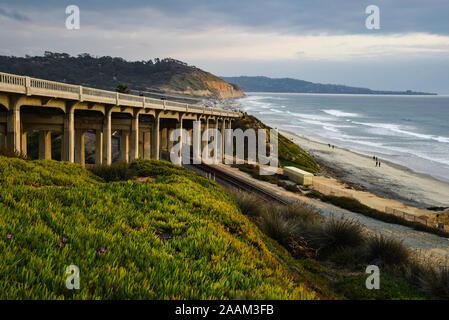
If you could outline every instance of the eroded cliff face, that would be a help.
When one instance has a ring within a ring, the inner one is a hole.
[[[206,81],[206,84],[211,88],[217,92],[219,98],[239,98],[244,96],[244,92],[236,85],[231,84],[226,82],[223,80],[219,79],[219,80]]]
[[[165,92],[178,94],[217,98],[239,98],[244,96],[244,92],[236,85],[228,83],[212,74],[199,70],[193,72],[174,75],[170,80],[169,83],[157,88]]]

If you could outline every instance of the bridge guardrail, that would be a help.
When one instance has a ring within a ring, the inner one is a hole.
[[[90,101],[104,103],[119,103],[125,101],[131,106],[138,106],[147,107],[146,104],[159,106],[164,109],[169,106],[178,110],[192,111],[202,113],[214,114],[224,116],[235,117],[240,116],[240,113],[233,112],[221,109],[211,108],[195,105],[191,105],[184,103],[166,100],[162,100],[120,93],[104,90],[52,81],[5,73],[0,72],[0,87],[6,87],[7,91],[26,93],[30,95],[34,93],[40,95],[63,98],[78,99],[83,102],[84,98]],[[43,92],[47,90],[50,92]]]

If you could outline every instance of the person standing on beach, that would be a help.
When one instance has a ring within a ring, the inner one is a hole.
[[[379,160],[379,167],[381,167],[381,162]]]
[[[376,166],[375,164],[376,168],[378,165],[378,161],[376,161]]]

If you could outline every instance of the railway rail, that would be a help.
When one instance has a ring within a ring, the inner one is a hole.
[[[214,166],[203,163],[201,164],[197,164],[191,165],[199,170],[209,174],[213,175],[218,183],[223,184],[223,183],[229,186],[246,192],[255,194],[261,198],[266,201],[274,201],[285,205],[289,205],[289,202],[277,195],[267,191],[260,187],[256,185],[228,173]]]

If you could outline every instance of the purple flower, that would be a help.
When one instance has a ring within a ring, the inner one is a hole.
[[[9,233],[7,236],[8,239],[11,239],[12,237],[11,233],[10,235]]]
[[[101,252],[104,252],[105,250],[105,248],[101,248]]]
[[[140,204],[144,204],[144,201],[141,201]]]
[[[62,241],[61,243],[60,241],[59,246],[62,247],[63,245]]]
[[[67,242],[69,240],[66,238],[61,239],[64,241],[62,242]]]
[[[96,252],[99,254],[97,255],[101,255],[101,251]]]
[[[113,286],[114,289],[117,289],[118,287],[117,283],[116,285],[115,283]]]
[[[21,231],[19,232],[23,232],[23,228],[18,229]]]

